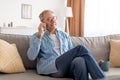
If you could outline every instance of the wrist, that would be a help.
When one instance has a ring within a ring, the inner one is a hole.
[[[38,33],[37,37],[40,39],[42,38],[42,34]]]

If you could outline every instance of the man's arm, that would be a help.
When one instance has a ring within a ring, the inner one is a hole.
[[[41,41],[42,40],[37,37],[38,35],[38,33],[36,33],[30,38],[30,42],[29,45],[30,43],[29,48],[27,54],[29,59],[31,60],[35,60],[36,59],[38,55],[40,50]]]
[[[70,36],[68,36],[68,46],[70,50],[71,48],[72,50],[73,46]]]
[[[31,60],[35,60],[37,57],[39,53],[40,49],[41,42],[41,38],[42,38],[45,32],[45,29],[42,28],[47,26],[46,25],[45,23],[40,23],[38,27],[38,33],[35,33],[30,39],[30,43],[28,44],[30,44],[27,54],[29,59]]]

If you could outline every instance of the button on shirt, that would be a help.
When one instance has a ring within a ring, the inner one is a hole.
[[[57,40],[54,39],[54,41],[48,31],[46,31],[41,39],[40,39],[37,37],[38,33],[37,31],[32,37],[31,35],[30,41],[30,45],[27,53],[28,57],[30,60],[34,60],[37,59],[37,70],[38,74],[48,74],[57,72],[57,67],[56,69],[55,62],[56,58],[63,54],[67,51],[71,49],[72,47],[72,43],[69,35],[66,33],[62,31],[56,29],[56,30],[55,34],[57,39],[59,39],[56,41],[60,43],[55,45],[54,43],[56,42],[53,42]],[[56,45],[58,47],[58,48],[55,48]],[[60,47],[59,47],[58,46],[60,45]]]

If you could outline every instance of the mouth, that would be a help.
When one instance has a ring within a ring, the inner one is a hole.
[[[51,26],[56,26],[56,23],[52,23],[54,24],[51,24]]]

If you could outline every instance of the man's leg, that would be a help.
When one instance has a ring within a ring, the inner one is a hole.
[[[104,78],[105,76],[103,72],[93,57],[89,51],[83,46],[78,46],[68,51],[56,59],[56,66],[58,70],[58,75],[59,77],[63,77],[66,76],[67,72],[68,74],[69,68],[74,58],[75,59],[76,57],[80,57],[84,58],[86,65],[88,71],[93,79],[95,79]]]
[[[106,77],[104,73],[101,69],[96,61],[89,51],[83,46],[77,46],[81,49],[79,53],[81,53],[81,57],[83,57],[86,63],[86,68],[87,66],[88,71],[90,74],[93,80],[102,79]]]
[[[74,78],[74,80],[88,80],[88,74],[85,61],[82,57],[77,57],[74,59],[73,60],[70,67],[70,74],[72,74]]]

